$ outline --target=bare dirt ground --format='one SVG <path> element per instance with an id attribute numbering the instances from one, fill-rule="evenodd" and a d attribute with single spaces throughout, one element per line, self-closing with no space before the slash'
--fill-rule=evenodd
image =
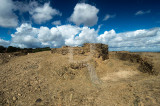
<path id="1" fill-rule="evenodd" d="M 12 58 L 6 54 L 0 57 L 0 105 L 5 106 L 73 106 L 71 105 L 81 106 L 85 105 L 86 106 L 160 106 L 160 74 L 153 75 L 139 71 L 140 64 L 128 61 L 126 61 L 116 58 L 111 52 L 108 60 L 102 61 L 102 59 L 94 58 L 87 62 L 77 63 L 69 63 L 69 55 L 52 54 L 48 51 L 46 52 L 32 53 L 28 55 L 14 57 Z M 151 60 L 155 66 L 156 71 L 159 72 L 158 68 L 160 65 L 160 53 L 136 53 Z M 79 55 L 74 57 L 76 60 L 81 60 L 87 57 L 87 55 Z M 96 71 L 92 73 L 92 67 Z M 88 69 L 88 64 L 92 65 Z M 6 60 L 3 59 L 6 58 Z"/>

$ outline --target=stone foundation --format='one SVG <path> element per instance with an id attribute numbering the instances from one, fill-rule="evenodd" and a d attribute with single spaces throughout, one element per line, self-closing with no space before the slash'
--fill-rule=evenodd
<path id="1" fill-rule="evenodd" d="M 92 57 L 98 58 L 102 58 L 102 60 L 105 60 L 109 58 L 108 51 L 108 45 L 97 43 L 86 43 L 81 47 L 74 47 L 64 46 L 61 48 L 53 48 L 51 49 L 51 53 L 56 53 L 60 54 L 65 55 L 69 53 L 73 53 L 73 55 L 78 55 L 83 54 L 90 53 L 94 56 Z"/>

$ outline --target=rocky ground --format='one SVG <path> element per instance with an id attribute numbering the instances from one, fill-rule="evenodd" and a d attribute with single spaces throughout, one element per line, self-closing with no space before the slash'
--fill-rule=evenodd
<path id="1" fill-rule="evenodd" d="M 143 58 L 149 59 L 144 61 L 138 60 L 134 61 L 134 59 L 128 59 L 122 56 L 119 59 L 115 52 L 110 52 L 109 59 L 104 61 L 101 60 L 103 59 L 93 58 L 86 60 L 87 54 L 74 56 L 74 60 L 79 61 L 74 63 L 75 62 L 70 61 L 70 55 L 52 54 L 48 50 L 47 52 L 31 53 L 27 55 L 21 56 L 13 56 L 10 54 L 1 54 L 0 57 L 0 105 L 5 106 L 68 106 L 72 105 L 81 106 L 85 105 L 88 106 L 112 106 L 116 105 L 121 106 L 160 106 L 160 77 L 158 68 L 160 65 L 160 53 L 133 53 L 139 55 Z M 144 71 L 149 68 L 154 69 L 155 74 L 149 71 Z M 147 68 L 142 66 L 149 65 L 146 63 L 153 64 Z"/>

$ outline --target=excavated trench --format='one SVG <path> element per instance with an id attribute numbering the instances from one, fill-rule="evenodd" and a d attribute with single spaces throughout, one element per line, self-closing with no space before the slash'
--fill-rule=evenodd
<path id="1" fill-rule="evenodd" d="M 114 54 L 116 58 L 117 58 L 124 61 L 128 61 L 132 63 L 138 63 L 139 65 L 139 69 L 138 67 L 139 71 L 140 71 L 144 73 L 148 73 L 152 75 L 156 75 L 159 73 L 155 70 L 154 65 L 154 64 L 151 59 L 145 58 L 143 57 L 138 54 L 132 53 L 118 53 L 118 52 Z"/>

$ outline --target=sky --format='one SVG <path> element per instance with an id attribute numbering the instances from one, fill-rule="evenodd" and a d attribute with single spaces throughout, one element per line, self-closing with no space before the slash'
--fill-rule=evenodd
<path id="1" fill-rule="evenodd" d="M 109 51 L 151 51 L 155 52 L 160 51 L 160 7 L 159 9 L 160 1 L 158 0 L 0 0 L 0 45 L 7 47 L 8 46 L 13 46 L 23 48 L 36 48 L 45 47 L 58 48 L 65 45 L 72 46 L 81 46 L 85 43 L 101 43 L 109 45 Z"/>

